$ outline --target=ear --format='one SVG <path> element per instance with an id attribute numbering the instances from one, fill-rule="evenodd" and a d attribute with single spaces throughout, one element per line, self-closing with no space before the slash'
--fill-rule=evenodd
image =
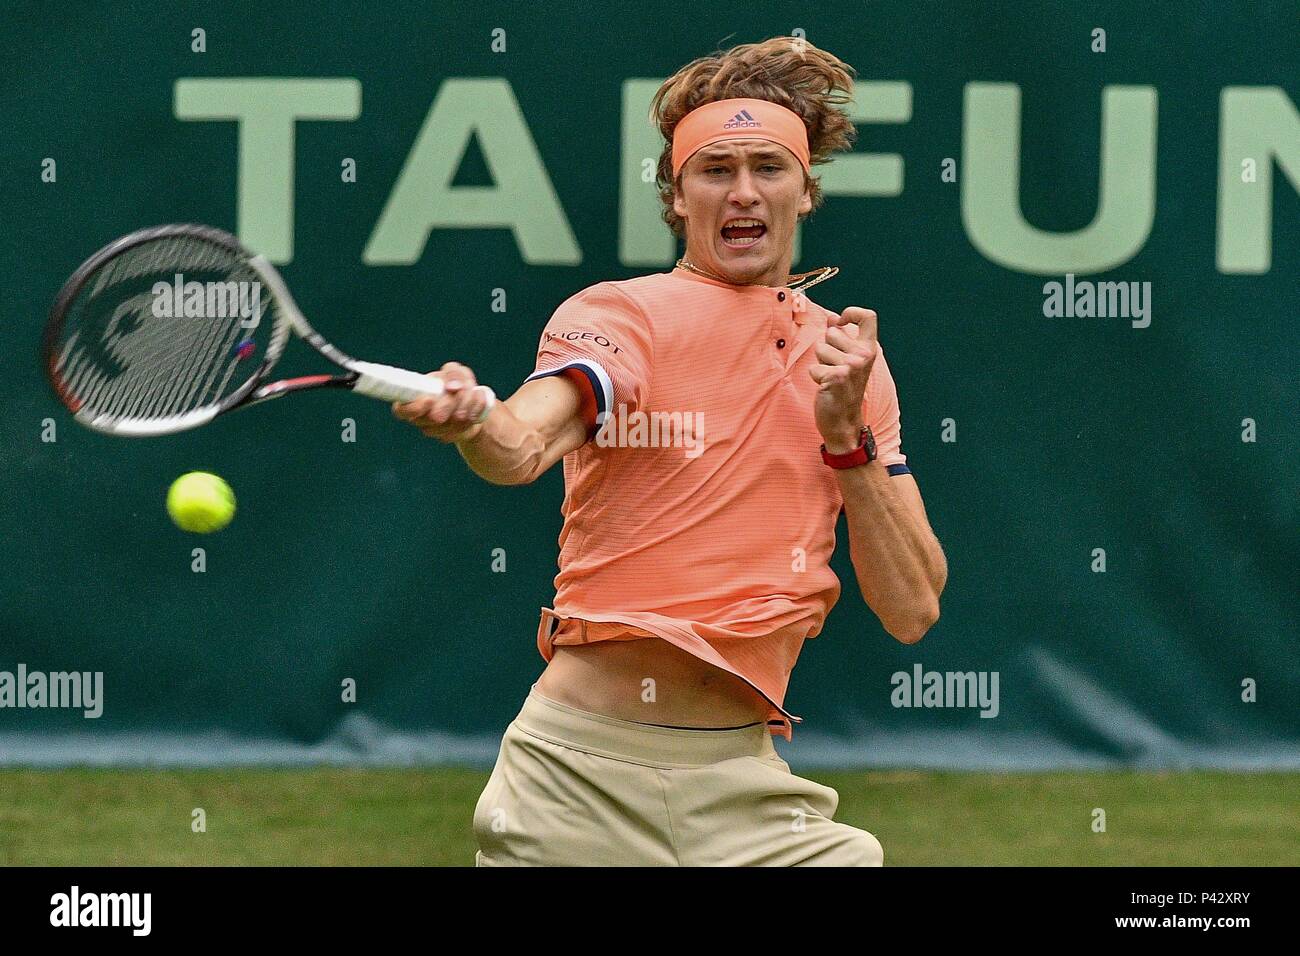
<path id="1" fill-rule="evenodd" d="M 805 174 L 804 181 L 804 189 L 799 202 L 798 213 L 801 216 L 806 216 L 811 213 L 812 209 L 811 179 Z"/>
<path id="2" fill-rule="evenodd" d="M 674 185 L 673 209 L 678 217 L 685 219 L 687 210 L 683 194 L 682 183 L 682 177 L 678 176 Z"/>

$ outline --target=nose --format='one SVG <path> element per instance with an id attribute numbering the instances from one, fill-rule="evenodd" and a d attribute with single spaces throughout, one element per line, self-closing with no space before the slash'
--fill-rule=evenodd
<path id="1" fill-rule="evenodd" d="M 751 206 L 759 201 L 759 196 L 755 187 L 754 177 L 748 168 L 742 168 L 736 177 L 728 197 L 729 201 L 738 206 L 745 207 Z"/>

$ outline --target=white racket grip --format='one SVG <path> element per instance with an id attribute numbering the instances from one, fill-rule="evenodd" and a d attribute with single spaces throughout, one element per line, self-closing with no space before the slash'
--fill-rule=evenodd
<path id="1" fill-rule="evenodd" d="M 354 361 L 350 367 L 360 375 L 353 386 L 353 391 L 379 400 L 391 402 L 408 402 L 423 397 L 436 397 L 444 392 L 442 380 L 408 370 L 381 364 L 359 361 Z"/>

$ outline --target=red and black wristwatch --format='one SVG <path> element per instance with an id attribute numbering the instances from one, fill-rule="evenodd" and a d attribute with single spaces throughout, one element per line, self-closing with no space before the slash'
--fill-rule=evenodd
<path id="1" fill-rule="evenodd" d="M 845 469 L 854 467 L 876 460 L 877 452 L 874 437 L 868 426 L 862 426 L 860 434 L 860 441 L 858 447 L 849 452 L 841 454 L 833 454 L 828 452 L 825 443 L 821 445 L 820 451 L 824 462 L 833 469 Z"/>

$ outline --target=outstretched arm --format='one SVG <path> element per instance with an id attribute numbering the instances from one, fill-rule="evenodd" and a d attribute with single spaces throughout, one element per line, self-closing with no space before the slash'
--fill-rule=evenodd
<path id="1" fill-rule="evenodd" d="M 489 401 L 485 389 L 477 385 L 473 372 L 461 363 L 449 363 L 430 376 L 443 379 L 446 389 L 440 397 L 393 404 L 394 416 L 417 427 L 427 437 L 454 444 L 471 469 L 491 484 L 514 485 L 531 483 L 557 461 L 586 442 L 589 432 L 580 414 L 581 396 L 577 386 L 563 376 L 550 376 L 525 382 L 508 400 L 496 404 L 482 423 L 475 423 Z"/>

